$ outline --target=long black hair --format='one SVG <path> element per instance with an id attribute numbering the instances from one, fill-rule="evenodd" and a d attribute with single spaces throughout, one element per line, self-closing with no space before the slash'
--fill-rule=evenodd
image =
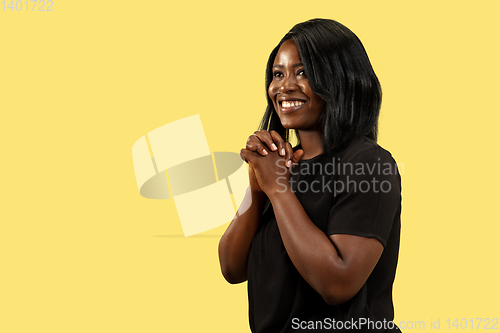
<path id="1" fill-rule="evenodd" d="M 289 141 L 290 135 L 289 130 L 283 127 L 274 106 L 273 102 L 267 92 L 273 78 L 272 67 L 279 48 L 286 40 L 293 39 L 298 49 L 311 89 L 326 103 L 319 120 L 321 124 L 322 131 L 323 147 L 325 152 L 333 147 L 337 149 L 343 149 L 354 137 L 365 136 L 375 141 L 377 140 L 378 120 L 381 103 L 382 93 L 379 81 L 372 67 L 367 54 L 360 40 L 353 32 L 343 25 L 333 20 L 325 19 L 314 19 L 295 25 L 282 39 L 271 53 L 267 63 L 265 86 L 268 106 L 260 125 L 260 129 L 275 130 L 282 136 L 285 141 Z M 297 131 L 295 130 L 298 139 L 300 140 Z"/>

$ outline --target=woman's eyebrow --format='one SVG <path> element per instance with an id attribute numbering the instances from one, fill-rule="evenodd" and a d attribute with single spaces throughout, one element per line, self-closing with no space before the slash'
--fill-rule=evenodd
<path id="1" fill-rule="evenodd" d="M 297 63 L 292 66 L 294 68 L 298 67 L 303 66 L 303 63 Z M 278 65 L 274 65 L 273 68 L 284 68 L 284 66 L 280 64 L 276 64 Z"/>

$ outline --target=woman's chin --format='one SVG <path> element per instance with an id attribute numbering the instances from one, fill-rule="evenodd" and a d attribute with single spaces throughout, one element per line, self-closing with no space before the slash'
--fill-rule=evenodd
<path id="1" fill-rule="evenodd" d="M 293 123 L 289 122 L 281 122 L 282 126 L 286 129 L 294 129 Z"/>

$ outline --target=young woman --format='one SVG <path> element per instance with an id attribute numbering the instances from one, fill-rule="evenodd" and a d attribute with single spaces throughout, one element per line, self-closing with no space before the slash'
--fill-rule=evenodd
<path id="1" fill-rule="evenodd" d="M 399 331 L 393 320 L 392 288 L 397 264 L 400 232 L 401 194 L 400 176 L 392 155 L 376 143 L 378 118 L 381 101 L 381 88 L 361 41 L 347 28 L 334 20 L 314 19 L 295 25 L 283 38 L 270 55 L 266 70 L 267 108 L 259 130 L 250 136 L 240 156 L 249 164 L 250 185 L 240 210 L 220 240 L 219 255 L 223 276 L 231 283 L 248 282 L 250 327 L 252 332 L 269 333 L 300 331 Z M 300 143 L 293 148 L 289 142 L 292 129 Z"/>

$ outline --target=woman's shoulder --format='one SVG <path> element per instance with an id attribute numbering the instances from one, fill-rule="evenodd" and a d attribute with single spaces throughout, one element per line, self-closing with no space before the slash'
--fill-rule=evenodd
<path id="1" fill-rule="evenodd" d="M 329 161 L 333 159 L 340 161 L 355 163 L 379 162 L 386 163 L 396 163 L 391 153 L 382 147 L 375 141 L 367 137 L 363 136 L 352 139 L 347 146 L 342 149 L 332 149 L 307 161 L 316 162 L 320 162 L 320 160 Z M 300 143 L 293 148 L 294 153 L 297 149 L 301 149 Z"/>
<path id="2" fill-rule="evenodd" d="M 387 162 L 392 163 L 396 163 L 391 153 L 387 150 L 382 147 L 375 141 L 364 136 L 362 137 L 358 137 L 352 140 L 343 150 L 339 151 L 332 150 L 331 154 L 333 154 L 336 158 L 355 163 L 356 162 L 380 162 L 384 163 Z"/>

